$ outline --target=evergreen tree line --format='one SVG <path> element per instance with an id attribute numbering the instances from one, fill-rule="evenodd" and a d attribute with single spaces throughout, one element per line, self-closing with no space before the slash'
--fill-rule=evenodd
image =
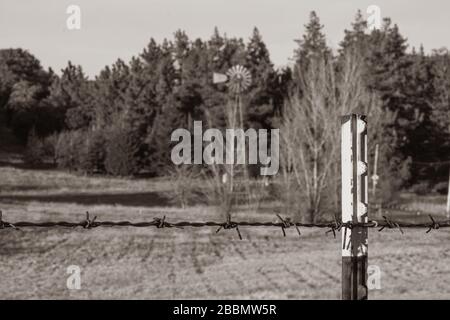
<path id="1" fill-rule="evenodd" d="M 213 72 L 224 73 L 231 67 L 238 64 L 245 66 L 252 73 L 252 84 L 242 97 L 245 110 L 245 127 L 260 128 L 279 128 L 286 110 L 286 101 L 295 94 L 301 97 L 303 93 L 302 76 L 318 65 L 316 60 L 331 61 L 338 72 L 351 52 L 361 58 L 364 87 L 377 95 L 380 110 L 389 117 L 378 130 L 383 133 L 384 160 L 380 160 L 380 166 L 389 166 L 403 186 L 410 186 L 419 182 L 438 187 L 448 178 L 448 165 L 432 163 L 450 160 L 450 55 L 446 49 L 438 49 L 427 55 L 422 48 L 408 50 L 407 39 L 401 34 L 398 26 L 385 18 L 381 29 L 370 31 L 360 12 L 344 35 L 338 50 L 334 53 L 328 45 L 318 16 L 312 12 L 304 34 L 296 41 L 298 45 L 292 56 L 292 67 L 275 69 L 260 31 L 256 27 L 248 40 L 227 36 L 216 29 L 208 40 L 190 39 L 184 31 L 175 31 L 173 39 L 158 43 L 152 38 L 142 52 L 127 62 L 119 59 L 112 66 L 107 66 L 93 79 L 88 79 L 81 66 L 69 62 L 59 75 L 50 70 L 44 70 L 37 59 L 24 49 L 0 49 L 0 109 L 6 116 L 7 124 L 27 147 L 26 160 L 35 163 L 51 157 L 60 168 L 88 173 L 102 173 L 124 176 L 134 175 L 144 172 L 156 175 L 166 171 L 162 169 L 171 164 L 170 153 L 172 146 L 169 135 L 177 128 L 191 128 L 195 119 L 221 127 L 225 126 L 225 107 L 233 97 L 225 84 L 213 84 Z"/>

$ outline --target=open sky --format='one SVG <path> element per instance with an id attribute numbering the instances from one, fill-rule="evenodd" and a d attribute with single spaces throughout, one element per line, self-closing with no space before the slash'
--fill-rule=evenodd
<path id="1" fill-rule="evenodd" d="M 198 0 L 0 0 L 0 48 L 19 47 L 27 49 L 42 61 L 43 67 L 51 67 L 57 72 L 66 65 L 68 60 L 81 65 L 90 77 L 95 76 L 105 65 L 113 63 L 119 57 L 126 60 L 141 52 L 151 37 L 161 40 L 165 38 L 172 38 L 173 32 L 178 29 L 184 29 L 191 38 L 209 38 L 215 26 L 230 36 L 236 36 L 248 39 L 254 25 L 259 28 L 270 51 L 272 59 L 277 66 L 286 65 L 295 47 L 294 39 L 300 38 L 311 10 L 317 11 L 324 25 L 329 45 L 335 48 L 343 36 L 344 29 L 349 27 L 358 8 L 365 13 L 368 5 L 376 5 L 380 7 L 382 17 L 390 17 L 398 24 L 403 35 L 407 37 L 411 46 L 423 44 L 427 52 L 435 48 L 446 47 L 450 48 L 450 2 L 446 0 L 394 0 Z M 68 5 L 78 5 L 81 10 L 81 30 L 67 30 L 66 21 L 69 16 L 66 12 Z"/>

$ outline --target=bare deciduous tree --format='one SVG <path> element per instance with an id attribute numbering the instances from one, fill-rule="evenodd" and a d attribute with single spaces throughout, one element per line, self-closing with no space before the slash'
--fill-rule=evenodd
<path id="1" fill-rule="evenodd" d="M 342 61 L 338 62 L 331 59 L 319 58 L 311 60 L 311 64 L 306 73 L 299 75 L 300 82 L 295 92 L 291 93 L 285 104 L 285 108 L 281 125 L 280 157 L 282 169 L 281 188 L 289 211 L 295 208 L 294 212 L 305 220 L 312 222 L 319 220 L 319 213 L 328 210 L 336 210 L 339 204 L 340 162 L 340 134 L 341 126 L 339 120 L 342 115 L 357 112 L 365 114 L 369 117 L 371 129 L 377 127 L 380 121 L 382 112 L 377 97 L 366 89 L 362 77 L 363 61 L 355 52 L 351 51 L 344 56 Z"/>
<path id="2" fill-rule="evenodd" d="M 193 166 L 189 165 L 182 164 L 180 165 L 176 165 L 170 166 L 167 170 L 167 175 L 172 187 L 173 201 L 178 203 L 182 209 L 184 209 L 191 204 L 197 201 L 198 194 L 198 190 L 196 188 L 195 183 L 198 177 L 198 173 Z"/>
<path id="3" fill-rule="evenodd" d="M 238 178 L 241 174 L 243 169 L 243 165 L 238 165 L 235 163 L 221 163 L 213 162 L 207 166 L 207 170 L 203 171 L 203 175 L 205 183 L 204 193 L 209 204 L 217 207 L 220 213 L 225 219 L 230 220 L 232 208 L 237 203 L 238 199 L 237 191 L 239 190 L 240 181 Z M 238 128 L 241 125 L 238 117 L 239 105 L 234 101 L 230 101 L 224 108 L 224 111 L 226 127 L 232 129 Z M 224 155 L 233 153 L 233 157 L 236 150 L 230 150 L 230 144 L 224 143 L 223 147 Z M 210 114 L 206 111 L 206 116 L 209 128 L 215 128 L 214 121 Z"/>

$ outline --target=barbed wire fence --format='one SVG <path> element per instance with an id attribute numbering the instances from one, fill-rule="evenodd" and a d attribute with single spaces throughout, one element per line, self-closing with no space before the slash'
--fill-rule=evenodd
<path id="1" fill-rule="evenodd" d="M 369 204 L 367 200 L 368 190 L 367 141 L 366 121 L 364 116 L 352 114 L 342 118 L 342 148 L 341 152 L 342 174 L 342 215 L 332 214 L 334 220 L 314 223 L 295 222 L 289 217 L 283 217 L 276 212 L 274 221 L 234 221 L 229 214 L 225 221 L 167 221 L 166 216 L 154 218 L 150 221 L 102 221 L 95 216 L 91 219 L 89 212 L 86 212 L 85 218 L 79 221 L 18 221 L 12 222 L 4 219 L 3 213 L 0 209 L 0 229 L 10 229 L 21 230 L 25 228 L 75 228 L 94 229 L 102 227 L 125 227 L 165 229 L 180 228 L 216 228 L 216 234 L 222 230 L 235 230 L 239 238 L 243 240 L 240 227 L 260 228 L 275 227 L 281 229 L 283 236 L 286 236 L 286 229 L 294 228 L 300 237 L 302 228 L 315 229 L 325 229 L 324 235 L 332 234 L 336 238 L 337 231 L 342 233 L 342 299 L 367 299 L 368 292 L 367 281 L 367 239 L 368 229 L 376 229 L 380 232 L 386 229 L 397 229 L 403 234 L 405 229 L 423 229 L 427 234 L 434 230 L 450 228 L 450 219 L 438 220 L 432 215 L 408 206 L 396 204 Z M 395 212 L 400 212 L 428 216 L 428 222 L 407 222 L 403 219 L 393 219 L 389 215 Z M 369 211 L 376 213 L 381 219 L 369 220 Z"/>
<path id="2" fill-rule="evenodd" d="M 181 229 L 188 228 L 216 228 L 216 233 L 222 230 L 235 230 L 240 240 L 244 240 L 239 227 L 262 228 L 273 227 L 280 228 L 284 237 L 286 237 L 286 229 L 295 228 L 298 236 L 302 236 L 301 228 L 314 229 L 325 229 L 324 235 L 332 234 L 335 239 L 338 232 L 342 232 L 342 250 L 343 254 L 342 261 L 342 299 L 367 299 L 368 294 L 367 277 L 367 263 L 362 267 L 358 264 L 360 257 L 355 260 L 350 260 L 351 264 L 347 263 L 348 257 L 344 257 L 344 252 L 353 252 L 355 245 L 352 236 L 352 230 L 358 230 L 376 229 L 380 232 L 387 229 L 396 229 L 403 235 L 405 229 L 423 229 L 427 235 L 433 230 L 450 228 L 450 220 L 437 220 L 429 213 L 429 222 L 413 223 L 392 219 L 385 215 L 379 220 L 372 220 L 365 222 L 342 222 L 341 218 L 336 214 L 333 221 L 317 223 L 305 223 L 293 222 L 289 216 L 284 218 L 279 214 L 275 214 L 279 222 L 269 221 L 262 222 L 236 221 L 229 219 L 225 222 L 213 221 L 183 221 L 169 222 L 165 217 L 156 217 L 149 221 L 100 221 L 95 215 L 92 219 L 87 211 L 85 218 L 79 221 L 44 221 L 40 222 L 24 221 L 11 222 L 3 220 L 3 213 L 0 209 L 0 229 L 14 229 L 19 231 L 25 228 L 82 228 L 91 230 L 103 227 L 115 228 L 120 227 L 151 228 L 155 228 L 159 230 L 177 228 Z M 386 215 L 394 211 L 426 215 L 424 212 L 400 205 L 376 205 L 370 207 Z M 355 283 L 354 278 L 365 283 L 364 287 L 357 286 L 359 290 L 355 293 L 354 286 L 348 284 Z M 364 277 L 360 278 L 362 272 Z"/>

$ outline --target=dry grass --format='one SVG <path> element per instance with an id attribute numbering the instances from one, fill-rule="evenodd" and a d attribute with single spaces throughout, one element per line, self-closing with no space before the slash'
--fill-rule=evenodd
<path id="1" fill-rule="evenodd" d="M 163 192 L 170 189 L 170 184 L 162 179 L 130 179 L 106 177 L 101 176 L 95 177 L 74 174 L 62 171 L 52 170 L 44 170 L 22 169 L 11 167 L 0 167 L 1 186 L 0 195 L 41 195 L 59 193 L 63 194 L 70 192 L 91 192 L 96 191 L 104 193 L 119 192 L 153 192 L 151 191 Z"/>
<path id="2" fill-rule="evenodd" d="M 112 299 L 169 299 L 173 298 L 200 299 L 237 299 L 244 298 L 291 299 L 340 298 L 340 240 L 323 234 L 323 230 L 303 230 L 300 239 L 294 230 L 289 230 L 285 239 L 277 228 L 258 229 L 241 228 L 244 240 L 240 241 L 235 231 L 222 231 L 216 235 L 214 229 L 173 229 L 104 228 L 91 230 L 75 229 L 28 229 L 17 231 L 9 229 L 0 231 L 0 269 L 3 273 L 0 282 L 0 298 Z M 164 193 L 171 190 L 164 180 L 134 180 L 81 177 L 61 172 L 26 170 L 0 167 L 0 206 L 7 220 L 82 220 L 86 210 L 98 215 L 100 220 L 148 220 L 165 214 L 170 221 L 217 219 L 216 214 L 209 208 L 199 206 L 183 210 L 169 206 L 164 201 Z M 381 267 L 381 290 L 371 291 L 369 296 L 376 299 L 412 299 L 450 298 L 450 235 L 446 229 L 425 235 L 424 231 L 407 231 L 405 235 L 390 230 L 380 233 L 370 232 L 369 263 Z M 82 287 L 80 291 L 66 289 L 66 268 L 70 265 L 79 265 L 82 270 Z M 239 219 L 273 220 L 273 213 L 249 214 L 241 211 Z"/>

